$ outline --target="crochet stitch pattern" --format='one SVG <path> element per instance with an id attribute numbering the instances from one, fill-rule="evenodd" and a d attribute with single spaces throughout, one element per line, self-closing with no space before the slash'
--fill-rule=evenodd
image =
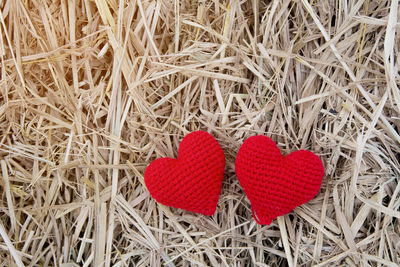
<path id="1" fill-rule="evenodd" d="M 167 158 L 161 158 L 154 161 L 145 169 L 145 184 L 151 195 L 157 202 L 169 206 L 207 215 L 214 215 L 217 206 L 221 189 L 224 172 L 225 162 L 224 152 L 216 140 L 209 133 L 202 131 L 195 131 L 185 136 L 181 142 L 179 147 L 177 159 Z"/>
<path id="2" fill-rule="evenodd" d="M 246 140 L 240 148 L 235 163 L 235 171 L 238 179 L 252 205 L 253 218 L 260 224 L 269 224 L 277 217 L 288 213 L 296 207 L 310 201 L 319 192 L 324 174 L 324 168 L 321 160 L 313 152 L 302 150 L 296 151 L 284 157 L 277 146 L 269 137 L 259 135 L 251 137 Z"/>

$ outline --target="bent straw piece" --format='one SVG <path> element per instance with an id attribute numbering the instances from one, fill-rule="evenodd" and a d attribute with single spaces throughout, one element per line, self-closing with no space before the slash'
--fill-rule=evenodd
<path id="1" fill-rule="evenodd" d="M 14 247 L 11 241 L 8 236 L 6 231 L 3 225 L 0 220 L 0 235 L 6 244 L 7 247 L 17 266 L 21 267 L 25 266 L 22 261 L 19 255 L 19 253 Z"/>

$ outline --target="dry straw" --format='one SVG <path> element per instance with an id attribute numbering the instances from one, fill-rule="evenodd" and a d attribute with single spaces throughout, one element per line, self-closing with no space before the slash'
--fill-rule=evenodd
<path id="1" fill-rule="evenodd" d="M 398 181 L 400 172 L 399 14 L 399 1 L 343 0 L 321 1 L 304 0 L 238 1 L 50 0 L 0 0 L 0 54 L 1 60 L 0 103 L 0 266 L 335 266 L 396 266 L 400 259 L 400 185 Z M 320 193 L 313 200 L 267 226 L 260 226 L 251 218 L 250 204 L 236 178 L 233 165 L 237 151 L 244 139 L 255 134 L 264 134 L 274 139 L 285 154 L 298 149 L 309 149 L 318 154 L 324 162 L 326 173 Z M 151 198 L 143 183 L 144 168 L 155 158 L 176 155 L 179 142 L 185 134 L 198 129 L 207 130 L 218 139 L 226 154 L 227 164 L 221 197 L 216 214 L 209 217 L 161 206 Z"/>

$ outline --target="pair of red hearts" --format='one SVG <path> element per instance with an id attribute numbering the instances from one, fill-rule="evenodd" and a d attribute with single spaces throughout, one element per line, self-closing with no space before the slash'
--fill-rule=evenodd
<path id="1" fill-rule="evenodd" d="M 311 200 L 319 191 L 324 173 L 323 163 L 313 152 L 301 150 L 291 153 L 285 157 L 281 154 L 279 149 L 270 138 L 263 136 L 254 136 L 247 139 L 240 148 L 235 163 L 235 171 L 239 181 L 251 203 L 253 216 L 259 224 L 270 224 L 272 220 L 291 211 L 296 207 Z M 202 131 L 195 131 L 184 137 L 180 145 L 177 159 L 163 158 L 153 161 L 147 168 L 145 172 L 145 183 L 150 193 L 155 200 L 162 204 L 206 215 L 214 215 L 219 198 L 224 173 L 225 159 L 223 151 L 216 140 L 209 133 Z"/>

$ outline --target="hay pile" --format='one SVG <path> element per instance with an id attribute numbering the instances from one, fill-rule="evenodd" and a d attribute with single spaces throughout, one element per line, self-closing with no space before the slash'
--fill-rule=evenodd
<path id="1" fill-rule="evenodd" d="M 309 0 L 285 1 L 196 1 L 38 0 L 30 1 L 0 1 L 1 62 L 0 109 L 0 193 L 0 266 L 54 266 L 129 266 L 194 266 L 301 266 L 305 265 L 394 266 L 400 261 L 400 190 L 399 179 L 400 141 L 399 46 L 398 1 L 316 1 Z M 324 162 L 326 173 L 320 193 L 315 199 L 267 226 L 260 226 L 252 219 L 249 202 L 235 176 L 233 163 L 237 152 L 244 139 L 257 133 L 271 137 L 285 154 L 298 149 L 308 149 L 318 154 Z M 149 195 L 143 183 L 143 170 L 155 157 L 176 156 L 179 143 L 185 134 L 198 129 L 209 131 L 218 140 L 225 152 L 227 163 L 220 202 L 214 216 L 208 217 L 159 205 Z"/>

